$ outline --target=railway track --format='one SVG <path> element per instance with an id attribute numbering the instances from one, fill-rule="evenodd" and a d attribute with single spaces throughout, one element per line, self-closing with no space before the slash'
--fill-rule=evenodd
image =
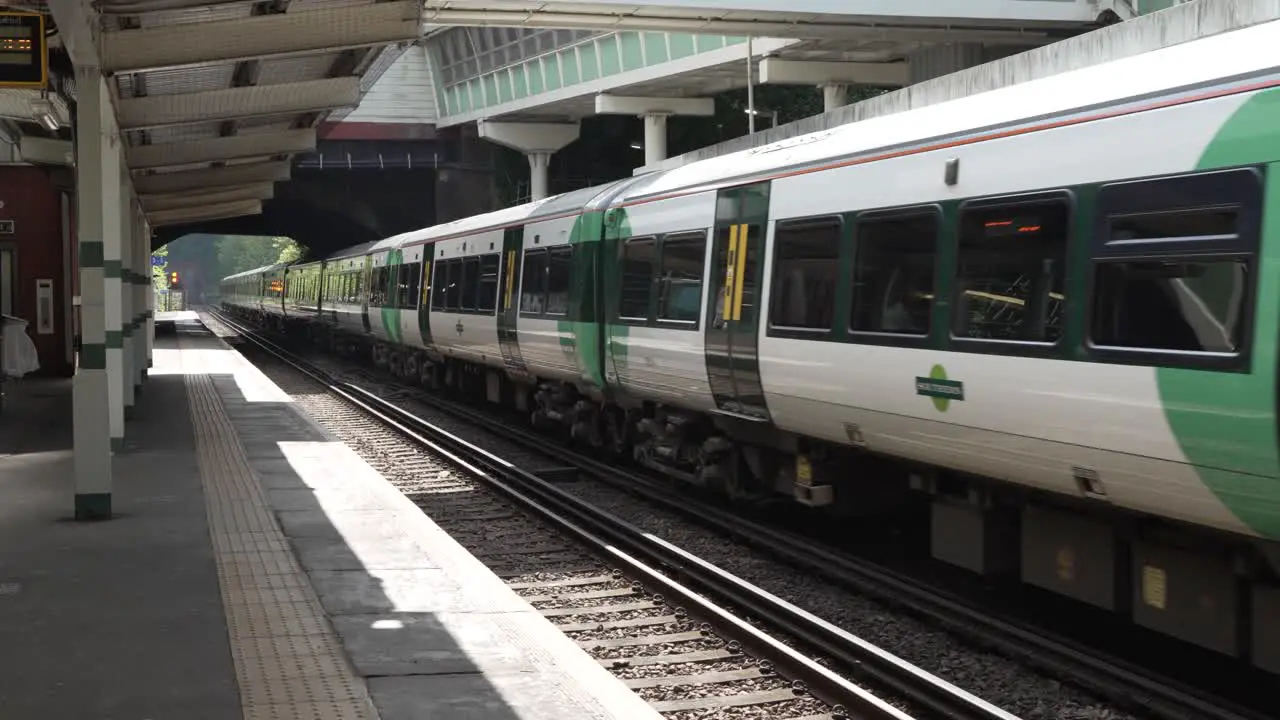
<path id="1" fill-rule="evenodd" d="M 768 718 L 772 720 L 905 720 L 928 717 L 1013 720 L 1017 717 L 890 654 L 779 598 L 556 487 L 569 471 L 567 466 L 501 458 L 295 355 L 229 318 L 213 315 L 270 361 L 258 365 L 324 426 L 340 429 L 356 450 L 535 607 L 668 718 Z"/>
<path id="2" fill-rule="evenodd" d="M 548 442 L 547 437 L 456 401 L 385 381 L 376 372 L 362 369 L 353 372 L 346 369 L 331 371 L 377 393 L 402 408 L 421 414 L 425 404 L 433 422 L 461 432 L 459 425 L 482 429 L 487 447 L 495 437 L 507 456 L 518 456 L 522 464 L 535 468 L 546 477 L 583 472 L 613 489 L 641 498 L 643 502 L 687 518 L 803 572 L 881 604 L 906 610 L 913 616 L 975 645 L 1086 690 L 1118 709 L 1138 716 L 1187 720 L 1252 720 L 1271 716 L 1191 689 L 1186 684 L 1163 678 L 1127 661 L 1098 655 L 1096 649 L 1048 633 L 1032 624 L 995 617 L 964 601 L 940 593 L 937 588 L 843 552 L 818 546 L 812 538 L 746 520 L 741 514 L 683 495 L 672 495 L 670 486 L 645 474 L 628 471 Z M 878 675 L 892 676 L 894 658 L 882 665 L 875 653 L 854 658 L 829 649 L 843 642 L 839 636 L 805 638 L 814 647 L 820 647 L 854 669 L 853 676 L 876 681 Z M 1027 716 L 1120 718 L 1125 715 L 1087 706 L 1059 712 L 1038 712 L 1044 702 L 1033 700 L 1019 704 Z M 597 483 L 576 483 L 576 494 L 590 498 Z M 960 683 L 985 689 L 986 684 Z"/>

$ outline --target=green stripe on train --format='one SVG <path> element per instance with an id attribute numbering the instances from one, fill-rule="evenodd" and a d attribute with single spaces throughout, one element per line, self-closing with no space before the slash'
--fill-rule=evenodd
<path id="1" fill-rule="evenodd" d="M 1268 163 L 1260 257 L 1256 269 L 1257 299 L 1252 340 L 1251 373 L 1227 373 L 1168 368 L 1157 368 L 1157 379 L 1167 419 L 1188 461 L 1193 464 L 1203 482 L 1238 519 L 1263 537 L 1280 540 L 1280 452 L 1276 418 L 1277 343 L 1280 318 L 1280 219 L 1280 137 L 1280 91 L 1272 90 L 1251 96 L 1219 130 L 1199 160 L 1197 170 Z"/>
<path id="2" fill-rule="evenodd" d="M 574 249 L 573 286 L 571 290 L 568 320 L 558 322 L 562 348 L 574 359 L 583 381 L 601 389 L 605 386 L 603 348 L 599 321 L 603 308 L 598 301 L 602 273 L 600 259 L 604 225 L 604 212 L 590 211 L 578 215 L 570 232 L 569 243 Z"/>
<path id="3" fill-rule="evenodd" d="M 403 345 L 401 323 L 401 310 L 394 305 L 398 295 L 398 286 L 393 287 L 389 284 L 387 290 L 387 295 L 384 299 L 384 303 L 388 303 L 392 306 L 384 305 L 381 309 L 381 317 L 384 330 L 392 343 Z M 388 253 L 385 265 L 388 269 L 403 265 L 403 252 L 398 249 L 392 249 Z M 397 273 L 403 268 L 398 267 Z"/>

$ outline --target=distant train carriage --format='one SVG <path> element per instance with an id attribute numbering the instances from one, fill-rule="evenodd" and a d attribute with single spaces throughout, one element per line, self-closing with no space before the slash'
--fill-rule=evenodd
<path id="1" fill-rule="evenodd" d="M 1279 20 L 1125 59 L 400 235 L 327 262 L 321 274 L 343 277 L 338 327 L 371 358 L 408 379 L 466 390 L 528 412 L 533 421 L 679 478 L 747 500 L 782 494 L 843 513 L 870 513 L 921 492 L 931 500 L 930 539 L 936 558 L 980 572 L 1019 571 L 1026 582 L 1116 611 L 1138 598 L 1134 621 L 1280 672 L 1280 647 L 1259 641 L 1280 628 L 1280 442 L 1277 407 L 1280 278 L 1271 263 L 1280 253 L 1280 65 L 1269 50 L 1280 41 Z M 247 275 L 228 277 L 230 309 L 269 313 L 272 269 L 264 269 L 259 297 L 238 293 Z M 1178 581 L 1193 584 L 1207 603 L 1164 592 Z M 1250 593 L 1256 617 L 1241 612 L 1240 592 Z"/>

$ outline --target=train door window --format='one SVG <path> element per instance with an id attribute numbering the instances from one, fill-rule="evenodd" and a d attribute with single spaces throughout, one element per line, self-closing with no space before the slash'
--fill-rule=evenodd
<path id="1" fill-rule="evenodd" d="M 526 251 L 524 256 L 521 283 L 520 313 L 529 314 L 542 314 L 545 308 L 546 292 L 546 280 L 548 263 L 546 251 L 542 249 L 532 249 Z"/>
<path id="2" fill-rule="evenodd" d="M 706 230 L 665 235 L 662 240 L 658 283 L 659 293 L 657 316 L 658 320 L 683 323 L 695 328 L 701 314 L 703 281 L 706 259 Z"/>
<path id="3" fill-rule="evenodd" d="M 476 309 L 476 295 L 479 285 L 479 257 L 474 256 L 462 259 L 462 296 L 460 302 L 460 309 L 472 311 Z"/>
<path id="4" fill-rule="evenodd" d="M 770 324 L 773 328 L 825 332 L 832 328 L 834 320 L 837 267 L 843 223 L 838 216 L 778 222 L 775 229 L 773 280 L 771 290 Z"/>
<path id="5" fill-rule="evenodd" d="M 935 265 L 939 226 L 938 212 L 931 208 L 926 210 L 915 209 L 860 216 L 857 226 L 850 330 L 861 333 L 883 333 L 905 335 L 928 335 L 933 304 Z"/>
<path id="6" fill-rule="evenodd" d="M 1055 343 L 1062 337 L 1065 293 L 1065 261 L 1069 232 L 1070 206 L 1064 197 L 1002 202 L 984 202 L 963 208 L 961 212 L 954 331 L 956 338 L 1041 343 Z"/>
<path id="7" fill-rule="evenodd" d="M 649 315 L 650 297 L 653 284 L 653 266 L 656 253 L 656 237 L 628 238 L 622 246 L 619 318 L 632 320 L 647 321 Z"/>
<path id="8" fill-rule="evenodd" d="M 1164 366 L 1233 369 L 1244 368 L 1260 228 L 1261 180 L 1253 169 L 1238 169 L 1107 185 L 1098 193 L 1099 220 L 1094 233 L 1094 273 L 1089 337 L 1095 353 L 1111 359 L 1132 360 Z"/>
<path id="9" fill-rule="evenodd" d="M 421 274 L 421 263 L 411 263 L 402 266 L 399 278 L 400 291 L 399 308 L 412 309 L 416 307 Z"/>
<path id="10" fill-rule="evenodd" d="M 449 311 L 457 311 L 461 309 L 461 300 L 464 289 L 464 277 L 461 259 L 456 258 L 442 262 L 447 268 L 446 282 L 444 290 L 445 296 L 445 309 Z"/>
<path id="11" fill-rule="evenodd" d="M 492 253 L 480 257 L 478 289 L 477 294 L 477 309 L 491 314 L 496 308 L 499 279 L 500 253 Z"/>
<path id="12" fill-rule="evenodd" d="M 446 304 L 446 290 L 449 281 L 448 274 L 448 262 L 443 260 L 435 262 L 434 269 L 434 276 L 432 282 L 432 287 L 431 310 L 436 311 L 444 311 Z"/>
<path id="13" fill-rule="evenodd" d="M 547 296 L 545 314 L 552 315 L 564 315 L 568 314 L 571 285 L 572 265 L 572 246 L 565 245 L 551 248 L 547 251 L 548 262 L 547 275 Z"/>

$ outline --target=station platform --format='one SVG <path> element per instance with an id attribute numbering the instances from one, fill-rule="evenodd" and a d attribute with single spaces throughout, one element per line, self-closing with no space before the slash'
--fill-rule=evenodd
<path id="1" fill-rule="evenodd" d="M 508 588 L 344 444 L 325 434 L 259 371 L 188 316 L 178 316 L 174 334 L 156 337 L 153 367 L 127 428 L 125 450 L 113 456 L 113 519 L 86 523 L 73 521 L 71 381 L 21 380 L 12 383 L 0 430 L 0 716 L 6 720 L 226 720 L 230 719 L 533 720 L 595 719 L 655 720 L 661 716 Z"/>

